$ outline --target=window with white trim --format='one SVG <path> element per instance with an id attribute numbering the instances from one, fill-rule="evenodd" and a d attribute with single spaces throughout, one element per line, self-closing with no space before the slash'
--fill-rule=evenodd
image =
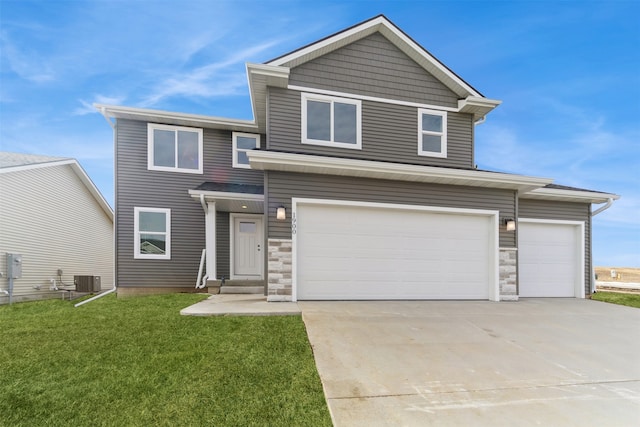
<path id="1" fill-rule="evenodd" d="M 148 123 L 148 170 L 154 170 L 202 174 L 203 168 L 202 164 L 203 152 L 203 133 L 202 129 Z"/>
<path id="2" fill-rule="evenodd" d="M 170 209 L 139 207 L 134 207 L 134 258 L 139 259 L 162 259 L 167 260 L 171 258 L 170 254 L 171 238 L 171 213 Z"/>
<path id="3" fill-rule="evenodd" d="M 260 147 L 260 134 L 253 134 L 233 132 L 233 155 L 232 166 L 235 168 L 245 168 L 250 169 L 250 167 L 247 152 Z"/>
<path id="4" fill-rule="evenodd" d="M 302 143 L 354 149 L 361 149 L 361 100 L 342 98 L 306 93 L 301 93 L 302 109 Z"/>
<path id="5" fill-rule="evenodd" d="M 423 109 L 418 109 L 418 154 L 422 156 L 443 157 L 447 157 L 447 113 L 442 111 Z"/>

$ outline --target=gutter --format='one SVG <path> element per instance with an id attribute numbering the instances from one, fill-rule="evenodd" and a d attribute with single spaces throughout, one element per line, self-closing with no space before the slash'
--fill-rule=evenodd
<path id="1" fill-rule="evenodd" d="M 591 294 L 596 293 L 596 280 L 595 267 L 593 264 L 593 257 L 592 253 L 593 251 L 591 247 L 591 266 L 592 270 L 591 285 Z M 613 198 L 609 197 L 607 200 L 606 204 L 595 211 L 591 213 L 591 218 L 609 208 L 613 203 Z M 591 222 L 591 234 L 593 233 L 593 225 Z M 591 235 L 591 239 L 594 237 Z"/>

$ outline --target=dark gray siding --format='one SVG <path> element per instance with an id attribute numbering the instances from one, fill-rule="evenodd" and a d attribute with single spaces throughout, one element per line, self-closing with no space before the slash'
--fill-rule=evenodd
<path id="1" fill-rule="evenodd" d="M 190 287 L 195 285 L 201 253 L 205 246 L 204 225 L 204 213 L 200 203 L 189 196 L 188 191 L 207 181 L 253 184 L 263 184 L 263 175 L 261 171 L 231 168 L 232 147 L 230 131 L 204 129 L 204 171 L 203 175 L 147 170 L 147 123 L 127 120 L 118 120 L 116 131 L 116 264 L 116 279 L 119 286 Z M 134 207 L 171 208 L 171 260 L 142 260 L 133 258 L 134 232 Z M 225 242 L 218 240 L 219 252 L 227 252 L 227 260 L 221 255 L 221 271 L 228 267 L 228 247 L 220 247 Z"/>
<path id="2" fill-rule="evenodd" d="M 591 278 L 591 203 L 558 202 L 542 200 L 520 199 L 518 203 L 518 218 L 529 218 L 555 220 L 584 221 L 585 225 L 585 291 L 588 296 L 590 294 Z"/>
<path id="3" fill-rule="evenodd" d="M 365 38 L 292 69 L 289 80 L 290 84 L 327 90 L 427 104 L 451 107 L 457 107 L 458 97 L 436 78 L 421 67 L 378 32 Z"/>
<path id="4" fill-rule="evenodd" d="M 455 186 L 360 178 L 277 172 L 267 172 L 269 189 L 268 196 L 268 238 L 291 238 L 291 214 L 287 215 L 286 221 L 276 221 L 274 212 L 278 206 L 284 205 L 289 213 L 291 212 L 291 197 L 297 197 L 389 203 L 475 209 L 500 210 L 500 217 L 515 217 L 515 191 L 488 188 Z M 515 233 L 500 230 L 500 247 L 515 247 Z"/>
<path id="5" fill-rule="evenodd" d="M 268 149 L 302 153 L 371 160 L 469 169 L 473 167 L 473 124 L 471 115 L 452 112 L 448 112 L 447 125 L 447 158 L 418 156 L 418 108 L 370 101 L 362 101 L 362 149 L 358 150 L 301 144 L 301 92 L 276 88 L 269 88 L 268 116 L 269 120 Z"/>

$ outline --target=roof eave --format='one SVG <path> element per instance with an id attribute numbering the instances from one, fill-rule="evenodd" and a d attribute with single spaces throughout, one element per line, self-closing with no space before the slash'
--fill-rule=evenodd
<path id="1" fill-rule="evenodd" d="M 606 202 L 610 199 L 613 200 L 617 200 L 621 197 L 616 194 L 586 191 L 562 189 L 544 188 L 538 188 L 521 194 L 520 193 L 519 198 L 527 199 L 548 200 L 559 201 L 576 202 L 600 204 Z"/>
<path id="2" fill-rule="evenodd" d="M 149 109 L 101 104 L 96 104 L 93 106 L 107 118 L 125 119 L 157 123 L 179 125 L 179 126 L 202 127 L 240 131 L 257 132 L 258 126 L 254 120 L 250 120 L 234 119 L 210 116 Z"/>
<path id="3" fill-rule="evenodd" d="M 247 153 L 252 169 L 302 173 L 309 173 L 391 180 L 480 187 L 499 188 L 526 192 L 551 183 L 551 179 L 473 170 L 440 168 L 427 166 L 402 164 L 309 155 L 268 151 L 254 150 Z"/>
<path id="4" fill-rule="evenodd" d="M 267 126 L 266 121 L 267 112 L 266 111 L 268 87 L 270 86 L 274 87 L 287 88 L 289 80 L 289 68 L 281 66 L 277 66 L 261 64 L 247 63 L 246 69 L 252 108 L 258 132 L 262 133 L 266 133 Z"/>

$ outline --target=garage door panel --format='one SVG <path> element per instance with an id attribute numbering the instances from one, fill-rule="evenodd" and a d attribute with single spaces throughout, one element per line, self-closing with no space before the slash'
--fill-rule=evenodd
<path id="1" fill-rule="evenodd" d="M 449 299 L 453 298 L 488 299 L 491 251 L 489 244 L 492 224 L 489 216 L 436 213 L 425 211 L 330 205 L 299 205 L 296 212 L 297 224 L 296 246 L 297 270 L 296 286 L 298 299 Z"/>
<path id="2" fill-rule="evenodd" d="M 519 222 L 519 293 L 521 297 L 576 297 L 576 289 L 581 287 L 580 261 L 581 257 L 580 250 L 581 228 L 575 224 L 552 223 L 542 222 Z"/>

